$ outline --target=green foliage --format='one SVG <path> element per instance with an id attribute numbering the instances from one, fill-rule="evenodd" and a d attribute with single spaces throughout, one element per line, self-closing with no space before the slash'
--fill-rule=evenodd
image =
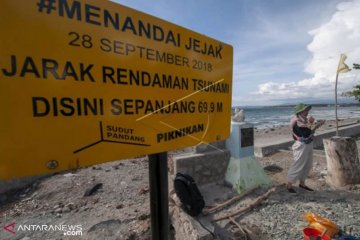
<path id="1" fill-rule="evenodd" d="M 354 88 L 354 90 L 352 92 L 352 96 L 354 96 L 356 100 L 358 100 L 360 103 L 360 85 L 356 85 Z M 360 64 L 355 64 L 354 62 L 353 67 L 355 69 L 360 69 Z"/>
<path id="2" fill-rule="evenodd" d="M 342 94 L 342 96 L 355 97 L 356 100 L 360 102 L 360 85 L 356 85 L 352 91 L 346 92 Z"/>
<path id="3" fill-rule="evenodd" d="M 360 102 L 360 85 L 355 85 L 353 90 L 348 92 L 342 93 L 342 96 L 355 97 L 356 100 Z M 360 69 L 360 64 L 358 64 L 354 63 L 353 65 L 353 69 Z"/>

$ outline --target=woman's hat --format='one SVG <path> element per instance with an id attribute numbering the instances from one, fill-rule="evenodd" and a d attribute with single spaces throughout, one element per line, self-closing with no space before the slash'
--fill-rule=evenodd
<path id="1" fill-rule="evenodd" d="M 301 103 L 297 105 L 294 107 L 294 113 L 297 114 L 298 114 L 306 110 L 310 110 L 312 107 L 312 106 Z"/>

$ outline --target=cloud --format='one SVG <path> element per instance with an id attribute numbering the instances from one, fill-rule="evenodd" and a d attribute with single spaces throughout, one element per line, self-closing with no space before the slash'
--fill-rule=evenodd
<path id="1" fill-rule="evenodd" d="M 311 54 L 311 57 L 305 65 L 305 72 L 311 74 L 311 77 L 302 80 L 286 82 L 270 81 L 258 85 L 257 91 L 252 93 L 247 96 L 252 98 L 256 97 L 261 98 L 267 101 L 286 101 L 287 99 L 306 98 L 333 99 L 337 67 L 341 53 L 345 53 L 348 57 L 346 62 L 351 68 L 353 63 L 360 63 L 360 0 L 356 0 L 349 2 L 344 2 L 337 5 L 337 10 L 332 16 L 330 20 L 319 27 L 308 32 L 312 38 L 311 43 L 306 47 Z M 359 74 L 354 70 L 348 73 L 339 74 L 338 93 L 350 90 L 355 85 L 359 78 Z"/>
<path id="2" fill-rule="evenodd" d="M 336 70 L 339 59 L 340 53 L 345 53 L 348 58 L 346 62 L 351 66 L 353 62 L 360 61 L 360 1 L 356 0 L 357 1 L 341 3 L 337 6 L 338 10 L 333 16 L 331 20 L 320 27 L 309 32 L 313 37 L 313 41 L 308 46 L 308 50 L 313 53 L 313 57 L 306 67 L 306 71 L 313 74 L 316 79 L 318 76 L 328 79 L 334 78 L 335 73 L 334 68 Z"/>

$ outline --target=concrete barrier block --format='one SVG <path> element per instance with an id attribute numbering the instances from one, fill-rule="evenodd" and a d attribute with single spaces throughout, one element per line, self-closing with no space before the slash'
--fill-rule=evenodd
<path id="1" fill-rule="evenodd" d="M 225 146 L 226 141 L 216 141 L 218 142 L 214 142 L 207 144 L 200 144 L 196 146 L 196 153 L 212 152 L 213 151 L 221 149 L 221 150 L 226 149 L 226 144 Z"/>
<path id="2" fill-rule="evenodd" d="M 174 156 L 173 160 L 174 162 L 174 173 L 180 172 L 183 173 L 188 174 L 194 178 L 195 182 L 199 185 L 219 182 L 223 182 L 225 178 L 225 175 L 229 160 L 230 160 L 230 151 L 226 149 L 221 150 L 217 150 L 209 152 L 190 154 Z"/>

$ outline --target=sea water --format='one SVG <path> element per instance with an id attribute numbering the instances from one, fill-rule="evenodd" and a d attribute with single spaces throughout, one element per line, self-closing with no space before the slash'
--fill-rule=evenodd
<path id="1" fill-rule="evenodd" d="M 261 129 L 266 128 L 270 128 L 289 124 L 290 120 L 294 114 L 294 106 L 259 106 L 255 107 L 239 107 L 245 111 L 245 121 L 248 122 L 253 123 L 255 127 Z M 313 116 L 317 120 L 335 120 L 335 105 L 313 105 L 313 106 L 309 114 Z M 360 105 L 341 105 L 337 107 L 338 119 L 360 118 Z"/>

